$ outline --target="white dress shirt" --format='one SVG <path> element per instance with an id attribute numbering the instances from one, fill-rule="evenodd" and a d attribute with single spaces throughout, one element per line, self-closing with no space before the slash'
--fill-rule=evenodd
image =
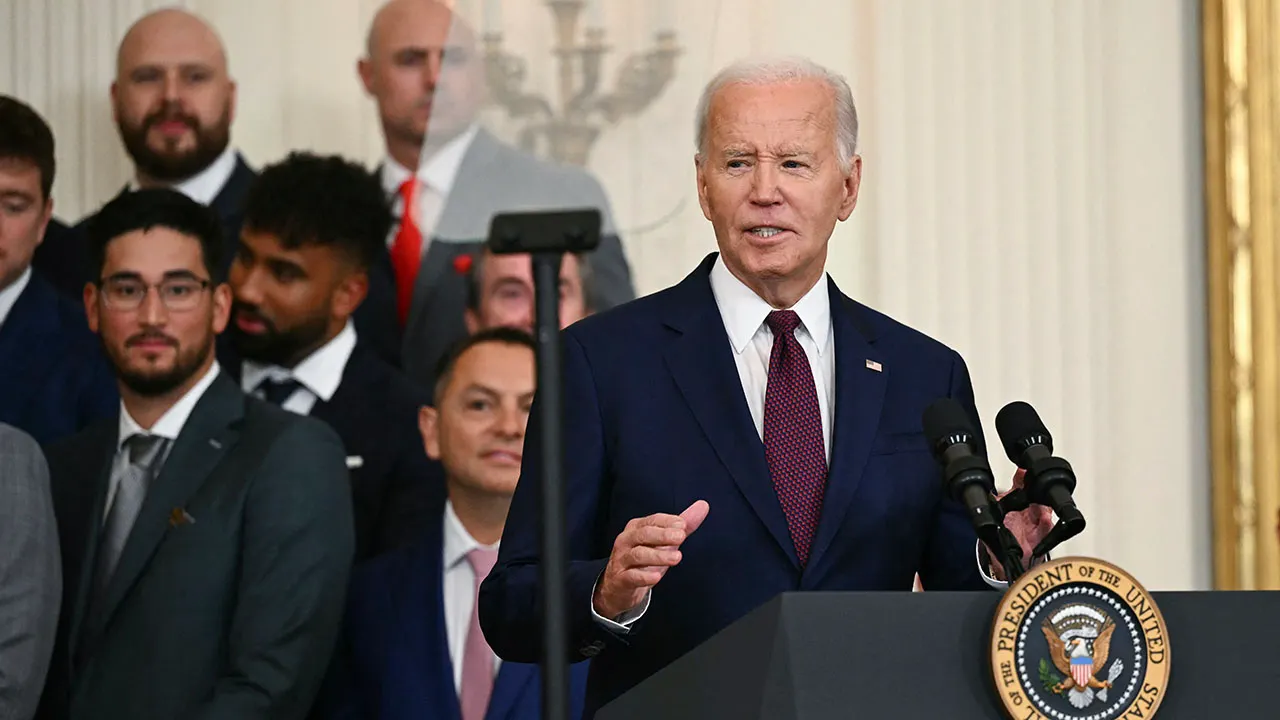
<path id="1" fill-rule="evenodd" d="M 763 442 L 764 410 L 770 357 L 774 341 L 772 332 L 765 320 L 774 309 L 730 272 L 721 257 L 717 257 L 710 274 L 711 288 L 729 338 L 740 380 L 757 433 Z M 817 283 L 790 308 L 799 316 L 801 323 L 794 331 L 794 335 L 810 361 L 820 412 L 828 464 L 831 456 L 835 378 L 835 357 L 828 285 L 825 273 Z"/>
<path id="2" fill-rule="evenodd" d="M 357 342 L 357 336 L 352 322 L 348 320 L 343 329 L 333 338 L 302 360 L 292 369 L 245 360 L 242 365 L 241 384 L 243 391 L 261 398 L 258 386 L 267 378 L 276 382 L 295 380 L 302 385 L 282 403 L 282 408 L 300 415 L 308 415 L 317 401 L 329 402 L 340 385 L 344 371 Z"/>
<path id="3" fill-rule="evenodd" d="M 444 573 L 443 588 L 444 612 L 448 649 L 452 667 L 456 693 L 460 693 L 463 668 L 463 656 L 472 613 L 476 602 L 475 572 L 467 558 L 467 553 L 476 548 L 498 549 L 499 543 L 487 546 L 480 543 L 469 534 L 454 511 L 451 501 L 446 501 L 444 513 L 443 562 Z M 494 654 L 494 671 L 495 677 L 501 666 L 501 659 Z"/>
<path id="4" fill-rule="evenodd" d="M 120 411 L 116 452 L 110 477 L 107 498 L 104 508 L 104 519 L 109 511 L 117 489 L 118 480 L 128 463 L 128 452 L 124 445 L 127 439 L 136 434 L 148 434 L 173 441 L 177 439 L 194 408 L 216 378 L 220 370 L 220 365 L 215 360 L 204 376 L 184 395 L 160 417 L 150 429 L 144 429 L 133 419 L 122 401 Z M 163 463 L 167 456 L 158 459 L 158 463 Z"/>
<path id="5" fill-rule="evenodd" d="M 29 266 L 18 278 L 7 287 L 0 291 L 0 327 L 3 326 L 18 299 L 29 283 L 32 275 L 32 270 Z"/>
<path id="6" fill-rule="evenodd" d="M 467 238 L 448 238 L 436 236 L 433 232 L 448 196 L 452 190 L 464 158 L 479 130 L 479 124 L 472 124 L 468 129 L 446 142 L 431 156 L 419 164 L 416 175 L 420 182 L 418 201 L 418 221 L 424 240 L 422 250 L 424 254 L 432 238 L 445 242 L 464 242 Z M 381 180 L 384 191 L 393 199 L 392 210 L 395 216 L 401 219 L 404 215 L 403 199 L 399 196 L 400 188 L 414 173 L 388 156 L 382 163 Z M 398 228 L 398 222 L 388 237 L 387 242 L 390 247 Z"/>
<path id="7" fill-rule="evenodd" d="M 210 205 L 221 191 L 233 173 L 237 164 L 236 151 L 229 145 L 218 158 L 204 169 L 192 177 L 169 186 L 205 206 Z M 139 186 L 136 177 L 130 184 L 130 190 L 137 190 Z"/>

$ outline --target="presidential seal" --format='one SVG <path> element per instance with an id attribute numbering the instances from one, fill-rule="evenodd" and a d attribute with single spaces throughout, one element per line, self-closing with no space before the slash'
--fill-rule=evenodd
<path id="1" fill-rule="evenodd" d="M 1164 697 L 1170 670 L 1170 653 L 1165 622 L 1150 594 L 1126 572 L 1108 563 L 1090 558 L 1070 557 L 1037 566 L 1021 577 L 1006 593 L 996 613 L 990 640 L 990 662 L 997 694 L 1008 717 L 1018 720 L 1135 720 L 1152 718 Z"/>

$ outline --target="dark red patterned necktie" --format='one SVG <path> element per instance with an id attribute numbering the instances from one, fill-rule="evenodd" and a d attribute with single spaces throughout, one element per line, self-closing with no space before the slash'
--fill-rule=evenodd
<path id="1" fill-rule="evenodd" d="M 769 364 L 765 402 L 763 439 L 770 472 L 801 566 L 806 565 L 821 511 L 828 469 L 827 465 L 821 416 L 810 362 L 794 333 L 801 321 L 795 311 L 772 311 L 765 320 L 774 336 Z"/>

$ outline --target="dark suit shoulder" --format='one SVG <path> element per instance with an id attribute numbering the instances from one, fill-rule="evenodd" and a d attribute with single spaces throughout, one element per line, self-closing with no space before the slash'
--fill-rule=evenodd
<path id="1" fill-rule="evenodd" d="M 416 414 L 418 408 L 429 402 L 429 395 L 401 371 L 387 362 L 366 346 L 358 344 L 350 357 L 343 381 L 350 381 L 359 385 L 363 396 L 377 405 L 380 412 L 387 410 L 395 412 L 411 409 Z"/>
<path id="2" fill-rule="evenodd" d="M 839 296 L 846 310 L 875 342 L 877 347 L 885 348 L 885 352 L 900 353 L 908 353 L 926 362 L 942 362 L 949 363 L 959 357 L 959 353 L 944 343 L 916 329 L 881 312 L 860 303 L 840 293 Z"/>
<path id="3" fill-rule="evenodd" d="M 434 511 L 428 516 L 424 516 L 418 535 L 411 541 L 397 548 L 357 563 L 352 572 L 352 596 L 381 589 L 394 590 L 406 582 L 420 582 L 423 570 L 430 567 L 440 572 L 443 562 L 442 511 Z"/>
<path id="4" fill-rule="evenodd" d="M 245 434 L 249 436 L 276 440 L 285 435 L 305 441 L 333 442 L 341 449 L 341 442 L 336 433 L 327 423 L 313 417 L 301 415 L 287 411 L 273 404 L 251 396 L 245 396 Z"/>

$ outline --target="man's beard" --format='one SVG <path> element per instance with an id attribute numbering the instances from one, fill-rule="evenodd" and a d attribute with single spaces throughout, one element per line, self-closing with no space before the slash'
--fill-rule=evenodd
<path id="1" fill-rule="evenodd" d="M 284 331 L 278 330 L 274 322 L 261 314 L 255 306 L 234 302 L 232 310 L 233 322 L 229 324 L 227 331 L 238 355 L 243 359 L 263 364 L 291 368 L 321 344 L 328 329 L 329 315 L 325 312 L 306 318 L 299 325 Z M 250 334 L 241 330 L 233 319 L 241 315 L 246 315 L 266 326 L 262 334 Z"/>
<path id="2" fill-rule="evenodd" d="M 187 349 L 175 344 L 177 351 L 173 367 L 167 370 L 158 372 L 139 371 L 126 367 L 126 359 L 115 351 L 104 342 L 104 347 L 117 371 L 120 381 L 131 391 L 143 397 L 156 397 L 166 395 L 190 380 L 199 370 L 212 353 L 214 337 L 211 332 L 199 346 Z"/>
<path id="3" fill-rule="evenodd" d="M 185 114 L 174 104 L 170 103 L 143 119 L 140 125 L 131 126 L 122 121 L 118 128 L 124 147 L 140 173 L 162 182 L 178 182 L 194 176 L 212 164 L 228 147 L 230 131 L 230 103 L 228 102 L 217 122 L 208 127 L 202 126 L 197 118 Z M 180 154 L 173 151 L 156 151 L 147 144 L 148 131 L 156 124 L 172 120 L 181 121 L 194 131 L 195 147 Z"/>

